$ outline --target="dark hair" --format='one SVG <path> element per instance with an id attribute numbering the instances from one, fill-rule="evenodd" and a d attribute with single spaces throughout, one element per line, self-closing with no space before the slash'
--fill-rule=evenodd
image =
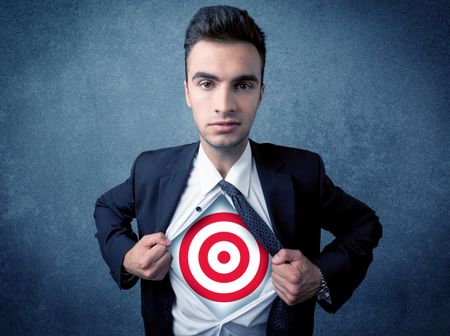
<path id="1" fill-rule="evenodd" d="M 184 46 L 185 52 L 185 72 L 187 81 L 187 59 L 194 45 L 198 42 L 202 40 L 225 43 L 241 41 L 253 44 L 256 48 L 261 58 L 262 63 L 261 76 L 261 82 L 263 82 L 264 71 L 266 50 L 265 43 L 265 36 L 263 32 L 245 10 L 229 6 L 207 6 L 199 9 L 192 19 L 186 31 Z"/>

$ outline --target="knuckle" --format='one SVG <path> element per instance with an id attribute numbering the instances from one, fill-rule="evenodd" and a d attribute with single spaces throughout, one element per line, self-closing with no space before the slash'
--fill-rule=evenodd
<path id="1" fill-rule="evenodd" d="M 156 238 L 160 239 L 164 237 L 164 234 L 161 232 L 157 232 L 159 233 L 155 233 L 153 236 Z"/>
<path id="2" fill-rule="evenodd" d="M 287 250 L 283 249 L 282 249 L 278 252 L 278 256 L 279 256 L 283 258 L 287 257 Z"/>
<path id="3" fill-rule="evenodd" d="M 301 280 L 301 277 L 299 273 L 291 273 L 289 276 L 289 282 L 295 284 L 299 284 Z"/>
<path id="4" fill-rule="evenodd" d="M 141 243 L 142 244 L 151 239 L 151 235 L 146 235 L 142 237 L 138 242 L 139 243 Z"/>
<path id="5" fill-rule="evenodd" d="M 155 273 L 153 269 L 149 269 L 145 271 L 144 270 L 144 274 L 146 278 L 150 280 L 154 278 L 155 277 Z"/>
<path id="6" fill-rule="evenodd" d="M 300 293 L 299 287 L 291 285 L 286 288 L 288 295 L 288 296 L 290 300 L 294 300 Z"/>

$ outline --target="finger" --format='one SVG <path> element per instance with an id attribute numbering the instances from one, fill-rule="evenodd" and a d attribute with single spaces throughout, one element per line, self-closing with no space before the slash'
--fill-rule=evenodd
<path id="1" fill-rule="evenodd" d="M 275 290 L 277 294 L 285 303 L 289 305 L 293 305 L 299 302 L 304 301 L 304 294 L 299 287 L 293 285 L 285 282 L 282 279 L 272 276 L 272 282 Z"/>
<path id="2" fill-rule="evenodd" d="M 144 248 L 144 251 L 141 251 L 136 257 L 134 263 L 130 267 L 130 264 L 124 265 L 129 268 L 134 268 L 140 271 L 144 271 L 149 269 L 159 259 L 163 256 L 166 251 L 166 247 L 162 245 L 158 244 L 150 248 Z"/>
<path id="3" fill-rule="evenodd" d="M 302 273 L 298 268 L 291 264 L 281 264 L 279 265 L 273 265 L 272 268 L 272 275 L 276 275 L 285 282 L 293 284 L 297 284 L 301 283 Z"/>
<path id="4" fill-rule="evenodd" d="M 140 245 L 146 247 L 150 248 L 157 244 L 160 244 L 166 246 L 170 246 L 171 242 L 170 241 L 163 233 L 162 234 L 161 232 L 153 234 L 143 236 L 139 242 Z"/>
<path id="5" fill-rule="evenodd" d="M 143 255 L 146 261 L 147 266 L 148 265 L 156 263 L 167 251 L 167 249 L 164 245 L 158 244 L 157 244 L 152 247 L 146 250 L 146 251 Z"/>
<path id="6" fill-rule="evenodd" d="M 288 295 L 288 294 L 285 289 L 279 286 L 278 284 L 274 283 L 273 282 L 274 288 L 274 289 L 278 297 L 280 297 L 280 299 L 286 303 L 286 304 L 291 305 L 291 301 L 292 302 Z"/>
<path id="7" fill-rule="evenodd" d="M 168 252 L 167 252 L 147 270 L 143 272 L 145 279 L 150 280 L 162 280 L 168 272 L 170 269 L 172 258 L 173 260 L 172 255 Z"/>
<path id="8" fill-rule="evenodd" d="M 171 266 L 171 263 L 173 259 L 172 255 L 168 252 L 163 256 L 163 257 L 158 260 L 157 265 L 158 270 L 157 275 L 157 280 L 162 280 L 166 275 L 169 271 Z"/>
<path id="9" fill-rule="evenodd" d="M 278 288 L 284 292 L 286 292 L 288 291 L 288 287 L 292 285 L 291 284 L 286 278 L 281 275 L 274 273 L 272 273 L 272 281 Z"/>
<path id="10" fill-rule="evenodd" d="M 272 282 L 274 283 L 287 294 L 290 298 L 299 296 L 303 289 L 302 277 L 300 273 L 292 272 L 281 274 L 282 275 L 272 272 Z"/>
<path id="11" fill-rule="evenodd" d="M 281 277 L 285 277 L 285 274 L 289 272 L 289 271 L 287 268 L 288 265 L 286 264 L 274 264 L 276 265 L 272 265 L 272 275 L 275 274 L 276 274 Z"/>

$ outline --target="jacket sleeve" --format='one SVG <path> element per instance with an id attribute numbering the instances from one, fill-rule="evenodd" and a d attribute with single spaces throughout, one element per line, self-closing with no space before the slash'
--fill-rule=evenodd
<path id="1" fill-rule="evenodd" d="M 332 305 L 319 300 L 321 307 L 329 312 L 335 312 L 349 299 L 356 288 L 363 280 L 373 257 L 373 251 L 382 235 L 382 227 L 374 211 L 358 200 L 345 193 L 342 189 L 334 185 L 325 172 L 323 161 L 320 159 L 319 168 L 320 180 L 320 201 L 319 216 L 321 227 L 333 234 L 335 238 L 330 244 L 326 245 L 319 256 L 314 262 L 321 270 L 330 290 Z"/>
<path id="2" fill-rule="evenodd" d="M 96 237 L 98 241 L 102 255 L 110 269 L 111 275 L 121 289 L 127 289 L 133 287 L 136 283 L 138 279 L 123 271 L 122 265 L 125 255 L 136 243 L 138 239 L 131 226 L 131 221 L 135 218 L 134 193 L 134 180 L 137 158 L 133 165 L 130 176 L 126 181 L 110 190 L 97 199 L 94 215 L 97 229 Z"/>

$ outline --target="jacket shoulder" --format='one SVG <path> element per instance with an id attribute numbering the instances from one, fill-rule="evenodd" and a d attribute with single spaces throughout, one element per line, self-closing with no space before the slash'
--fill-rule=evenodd
<path id="1" fill-rule="evenodd" d="M 293 147 L 279 145 L 271 143 L 254 143 L 253 141 L 253 146 L 254 146 L 260 150 L 261 150 L 273 153 L 278 153 L 282 155 L 284 154 L 287 155 L 298 155 L 308 157 L 314 157 L 318 156 L 318 154 L 314 152 L 305 149 Z"/>
<path id="2" fill-rule="evenodd" d="M 294 166 L 298 166 L 298 164 L 307 165 L 315 165 L 320 164 L 321 160 L 322 160 L 319 154 L 305 149 L 285 146 L 269 143 L 252 143 L 252 147 L 256 155 L 256 156 L 263 157 L 267 160 L 274 161 L 278 161 L 282 163 L 284 167 Z"/>
<path id="3" fill-rule="evenodd" d="M 139 154 L 135 161 L 136 168 L 144 166 L 144 167 L 155 166 L 160 168 L 164 168 L 172 162 L 177 159 L 182 163 L 191 160 L 194 156 L 198 149 L 199 142 L 187 144 L 145 151 Z"/>

